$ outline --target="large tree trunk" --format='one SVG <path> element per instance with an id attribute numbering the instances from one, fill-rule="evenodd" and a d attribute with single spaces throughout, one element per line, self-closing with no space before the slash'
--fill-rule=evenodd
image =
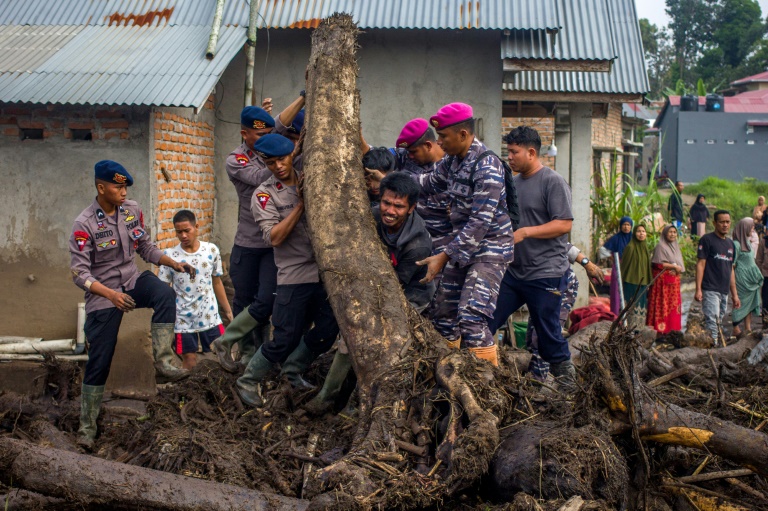
<path id="1" fill-rule="evenodd" d="M 378 400 L 376 393 L 397 383 L 390 381 L 392 367 L 400 359 L 400 352 L 411 337 L 407 303 L 401 290 L 395 273 L 378 237 L 365 191 L 360 142 L 359 94 L 356 88 L 357 68 L 355 57 L 357 28 L 348 15 L 335 15 L 322 23 L 312 36 L 312 53 L 309 61 L 304 148 L 304 162 L 306 210 L 314 251 L 332 306 L 351 355 L 365 403 L 372 404 Z"/>
<path id="2" fill-rule="evenodd" d="M 265 510 L 302 510 L 306 508 L 307 502 L 286 497 L 267 494 L 230 485 L 211 482 L 104 460 L 97 458 L 52 448 L 46 448 L 13 439 L 3 438 L 0 442 L 0 475 L 3 481 L 11 481 L 14 486 L 46 495 L 66 499 L 69 503 L 76 502 L 84 507 L 91 506 L 113 509 L 144 509 L 177 511 L 190 510 Z"/>
<path id="3" fill-rule="evenodd" d="M 462 375 L 472 374 L 474 362 L 463 353 L 448 354 L 447 345 L 430 324 L 408 305 L 395 273 L 376 232 L 365 189 L 360 142 L 359 95 L 356 84 L 358 70 L 355 56 L 357 29 L 349 15 L 334 15 L 323 21 L 312 36 L 312 48 L 307 75 L 307 101 L 303 149 L 306 210 L 315 256 L 343 337 L 348 346 L 357 377 L 360 400 L 360 424 L 350 453 L 341 461 L 318 472 L 319 490 L 340 489 L 350 498 L 367 498 L 366 505 L 388 508 L 398 504 L 388 498 L 403 500 L 397 489 L 405 485 L 424 500 L 410 504 L 414 507 L 438 502 L 445 493 L 466 487 L 485 473 L 498 441 L 497 419 L 485 404 L 479 404 Z M 444 432 L 435 439 L 431 437 L 435 419 L 430 393 L 436 384 L 445 391 L 442 401 L 447 404 Z M 400 452 L 410 455 L 413 464 L 395 467 L 376 460 L 388 459 Z M 338 505 L 339 493 L 317 501 L 317 507 Z M 496 401 L 509 402 L 506 396 Z M 433 492 L 420 491 L 429 486 Z M 434 439 L 442 443 L 436 449 Z"/>

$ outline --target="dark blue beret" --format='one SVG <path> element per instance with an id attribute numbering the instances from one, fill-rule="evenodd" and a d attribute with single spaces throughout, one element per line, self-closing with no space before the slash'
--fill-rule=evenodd
<path id="1" fill-rule="evenodd" d="M 103 160 L 95 163 L 95 178 L 101 180 L 117 184 L 124 184 L 128 186 L 132 186 L 134 181 L 132 177 L 122 165 L 114 161 L 108 160 Z"/>
<path id="2" fill-rule="evenodd" d="M 241 125 L 249 128 L 258 129 L 271 128 L 275 126 L 274 120 L 270 114 L 260 107 L 252 106 L 248 106 L 243 109 L 241 113 Z"/>
<path id="3" fill-rule="evenodd" d="M 304 109 L 301 109 L 298 113 L 289 127 L 287 127 L 288 131 L 294 133 L 299 134 L 303 127 L 304 123 L 305 113 Z"/>
<path id="4" fill-rule="evenodd" d="M 285 156 L 291 153 L 294 149 L 294 143 L 289 139 L 279 134 L 273 134 L 275 133 L 265 135 L 259 138 L 254 145 L 253 149 L 262 159 Z"/>

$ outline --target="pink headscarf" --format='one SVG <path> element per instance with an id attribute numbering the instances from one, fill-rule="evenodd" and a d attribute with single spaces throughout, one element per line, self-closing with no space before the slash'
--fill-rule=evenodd
<path id="1" fill-rule="evenodd" d="M 678 230 L 672 225 L 667 225 L 663 229 L 658 243 L 654 249 L 651 262 L 657 264 L 661 264 L 665 263 L 679 265 L 685 272 L 683 258 L 681 250 L 677 242 L 670 242 L 665 238 L 670 229 Z"/>

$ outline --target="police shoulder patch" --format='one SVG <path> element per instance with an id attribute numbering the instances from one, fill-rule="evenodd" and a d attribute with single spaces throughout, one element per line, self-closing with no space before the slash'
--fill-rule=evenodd
<path id="1" fill-rule="evenodd" d="M 263 210 L 266 209 L 268 202 L 271 197 L 269 193 L 263 192 L 261 192 L 257 194 L 257 199 L 259 203 Z"/>
<path id="2" fill-rule="evenodd" d="M 77 230 L 74 233 L 75 240 L 77 244 L 79 251 L 82 251 L 85 245 L 90 237 L 88 233 L 84 231 Z"/>
<path id="3" fill-rule="evenodd" d="M 241 165 L 245 165 L 250 162 L 249 158 L 246 155 L 242 154 L 236 154 L 235 157 L 236 161 Z"/>

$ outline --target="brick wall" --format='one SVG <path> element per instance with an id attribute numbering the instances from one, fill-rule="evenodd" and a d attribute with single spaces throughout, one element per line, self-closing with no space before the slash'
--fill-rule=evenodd
<path id="1" fill-rule="evenodd" d="M 83 142 L 127 140 L 142 133 L 141 126 L 136 126 L 135 121 L 143 120 L 144 113 L 131 107 L 117 106 L 47 105 L 9 104 L 0 104 L 0 137 L 23 139 L 26 130 L 42 131 L 42 140 L 51 139 L 72 139 L 73 135 L 88 136 Z M 34 143 L 33 138 L 24 141 Z"/>
<path id="2" fill-rule="evenodd" d="M 207 241 L 211 238 L 214 222 L 215 200 L 214 149 L 214 127 L 212 121 L 203 119 L 211 116 L 195 115 L 191 109 L 171 108 L 158 108 L 153 111 L 154 164 L 153 169 L 157 184 L 157 220 L 158 226 L 156 238 L 159 248 L 165 248 L 175 245 L 177 241 L 172 222 L 173 215 L 180 209 L 188 209 L 194 212 L 197 218 L 200 239 Z M 206 109 L 212 108 L 213 104 L 212 100 L 206 104 Z"/>
<path id="3" fill-rule="evenodd" d="M 621 149 L 622 142 L 621 104 L 609 104 L 607 113 L 598 109 L 595 113 L 592 123 L 592 146 L 615 147 Z M 521 125 L 526 125 L 537 129 L 541 137 L 543 145 L 550 145 L 554 140 L 554 117 L 550 115 L 542 116 L 508 117 L 502 117 L 502 138 L 512 129 Z M 545 156 L 541 158 L 543 164 L 555 169 L 556 158 Z M 610 155 L 606 153 L 603 157 L 601 164 L 610 170 L 611 162 Z M 617 169 L 621 172 L 621 157 L 617 157 Z M 506 158 L 506 145 L 502 143 L 502 153 Z M 569 148 L 558 148 L 558 150 L 566 150 Z"/>
<path id="4" fill-rule="evenodd" d="M 502 139 L 512 129 L 522 125 L 526 125 L 532 127 L 538 131 L 542 141 L 542 145 L 548 145 L 554 142 L 554 117 L 550 116 L 542 117 L 502 117 Z M 542 163 L 550 168 L 555 169 L 555 157 L 543 156 L 541 159 Z M 502 141 L 502 156 L 506 157 L 507 153 L 506 144 Z"/>
<path id="5" fill-rule="evenodd" d="M 592 131 L 592 142 L 593 146 L 606 147 L 613 147 L 622 150 L 622 133 L 621 110 L 621 104 L 608 104 L 608 110 L 605 116 L 602 111 L 593 116 Z M 610 171 L 612 167 L 612 155 L 608 153 L 603 153 L 600 165 L 601 169 Z M 615 157 L 617 172 L 622 172 L 622 156 Z"/>

